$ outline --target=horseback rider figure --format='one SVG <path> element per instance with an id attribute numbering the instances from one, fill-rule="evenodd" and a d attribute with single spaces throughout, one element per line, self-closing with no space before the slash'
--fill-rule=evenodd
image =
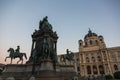
<path id="1" fill-rule="evenodd" d="M 70 52 L 68 48 L 66 51 L 67 55 L 66 53 L 66 58 L 70 59 L 71 57 L 70 56 L 71 50 Z"/>
<path id="2" fill-rule="evenodd" d="M 9 56 L 8 55 L 5 59 L 5 62 L 7 58 L 11 58 L 11 63 L 12 65 L 12 60 L 16 58 L 19 58 L 19 61 L 17 61 L 17 65 L 21 60 L 21 65 L 23 62 L 23 56 L 27 59 L 26 53 L 21 53 L 20 50 L 20 46 L 17 46 L 17 49 L 15 51 L 13 48 L 9 48 L 8 51 L 10 53 Z"/>
<path id="3" fill-rule="evenodd" d="M 68 48 L 66 51 L 67 54 L 70 54 L 71 50 L 70 52 Z"/>
<path id="4" fill-rule="evenodd" d="M 68 60 L 70 63 L 70 65 L 73 60 L 74 62 L 74 56 L 73 52 L 69 51 L 69 49 L 66 49 L 66 54 L 65 55 L 61 55 L 60 61 L 61 60 L 63 65 L 63 63 L 66 64 L 66 60 Z"/>
<path id="5" fill-rule="evenodd" d="M 20 53 L 20 46 L 18 44 L 16 51 L 15 49 L 15 53 L 14 56 L 17 56 L 15 55 Z M 14 58 L 15 58 L 16 57 L 14 57 Z"/>

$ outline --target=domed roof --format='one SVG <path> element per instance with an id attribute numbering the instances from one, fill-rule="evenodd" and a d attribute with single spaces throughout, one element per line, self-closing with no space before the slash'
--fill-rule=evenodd
<path id="1" fill-rule="evenodd" d="M 88 36 L 89 37 L 97 36 L 97 34 L 92 32 L 89 28 L 89 31 L 88 32 L 85 36 L 84 38 L 85 40 Z"/>
<path id="2" fill-rule="evenodd" d="M 102 35 L 98 36 L 103 38 L 103 36 Z"/>

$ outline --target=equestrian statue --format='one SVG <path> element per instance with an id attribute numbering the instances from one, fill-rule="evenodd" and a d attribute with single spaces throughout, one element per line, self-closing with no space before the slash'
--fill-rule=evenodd
<path id="1" fill-rule="evenodd" d="M 62 55 L 61 54 L 60 61 L 65 64 L 66 64 L 66 61 L 69 61 L 71 65 L 72 60 L 73 62 L 74 60 L 74 53 L 70 51 L 68 50 L 70 49 L 66 49 L 66 53 L 68 54 Z"/>
<path id="2" fill-rule="evenodd" d="M 21 60 L 21 64 L 23 64 L 23 56 L 27 59 L 26 53 L 21 53 L 20 50 L 20 46 L 17 46 L 17 49 L 15 51 L 13 48 L 9 48 L 7 52 L 11 53 L 9 54 L 10 55 L 5 58 L 5 62 L 7 59 L 7 58 L 11 58 L 11 60 L 10 64 L 12 64 L 12 60 L 16 58 L 19 58 L 19 61 L 17 61 L 17 65 Z"/>

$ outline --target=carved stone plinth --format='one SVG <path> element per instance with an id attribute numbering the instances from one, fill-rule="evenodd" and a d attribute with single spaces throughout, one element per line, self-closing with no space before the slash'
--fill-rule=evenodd
<path id="1" fill-rule="evenodd" d="M 26 64 L 22 65 L 18 64 L 9 64 L 4 67 L 6 68 L 2 74 L 2 76 L 0 76 L 2 79 L 7 79 L 8 77 L 12 77 L 16 79 L 14 80 L 30 80 L 34 78 L 30 78 L 33 76 L 35 79 L 36 80 L 63 80 L 67 79 L 69 80 L 75 76 L 76 74 L 74 70 L 74 67 L 69 65 L 70 66 L 65 65 L 67 66 L 63 65 L 65 66 L 59 65 L 55 65 L 57 66 L 55 71 L 52 63 L 51 60 L 44 60 L 40 63 L 42 64 L 35 64 L 34 74 L 32 74 L 32 70 L 33 64 Z"/>
<path id="2" fill-rule="evenodd" d="M 53 63 L 51 60 L 47 59 L 45 60 L 41 60 L 40 69 L 41 70 L 54 70 Z"/>

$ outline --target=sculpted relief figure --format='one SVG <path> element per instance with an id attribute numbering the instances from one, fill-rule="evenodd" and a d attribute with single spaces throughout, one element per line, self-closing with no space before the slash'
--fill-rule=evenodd
<path id="1" fill-rule="evenodd" d="M 47 58 L 49 57 L 50 49 L 49 51 L 50 47 L 49 49 L 49 44 L 47 40 L 48 39 L 44 39 L 42 49 L 43 47 L 43 54 L 44 56 L 42 57 Z"/>

